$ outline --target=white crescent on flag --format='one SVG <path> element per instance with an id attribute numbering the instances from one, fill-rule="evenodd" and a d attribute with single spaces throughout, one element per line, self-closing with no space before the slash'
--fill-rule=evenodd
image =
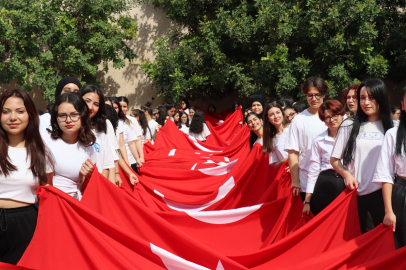
<path id="1" fill-rule="evenodd" d="M 224 198 L 230 191 L 235 185 L 234 177 L 230 177 L 219 189 L 218 193 L 215 199 L 212 201 L 205 204 L 199 205 L 188 205 L 179 203 L 166 199 L 165 198 L 163 194 L 156 190 L 154 190 L 154 193 L 160 196 L 165 203 L 166 203 L 169 208 L 179 211 L 183 211 L 185 212 L 189 211 L 194 212 L 198 212 L 205 209 Z"/>
<path id="2" fill-rule="evenodd" d="M 235 160 L 229 163 L 224 163 L 218 166 L 210 168 L 198 169 L 201 172 L 207 175 L 214 176 L 224 175 L 230 172 L 233 167 L 238 160 L 238 159 Z M 208 161 L 203 164 L 210 163 L 215 163 L 214 161 L 210 162 Z"/>

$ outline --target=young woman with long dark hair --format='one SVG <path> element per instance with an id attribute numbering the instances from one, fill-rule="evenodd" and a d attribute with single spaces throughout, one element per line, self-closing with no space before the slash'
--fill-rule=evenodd
<path id="1" fill-rule="evenodd" d="M 119 148 L 118 143 L 116 138 L 121 136 L 120 140 L 123 145 L 121 146 L 124 147 L 124 151 L 126 151 L 125 149 L 123 135 L 123 131 L 118 130 L 119 120 L 120 120 L 117 113 L 116 112 L 113 107 L 108 104 L 105 105 L 106 108 L 106 112 L 107 118 L 111 124 L 113 129 L 114 135 L 114 139 L 117 146 L 115 146 L 115 151 L 119 159 L 117 163 L 116 162 L 116 175 L 119 177 L 116 177 L 116 182 L 119 187 L 123 183 L 118 172 L 119 172 L 119 167 L 120 165 L 121 169 L 125 171 L 129 177 L 130 183 L 135 184 L 139 182 L 138 177 L 134 174 L 132 170 L 130 170 L 127 164 L 119 152 Z"/>
<path id="2" fill-rule="evenodd" d="M 205 122 L 205 119 L 204 114 L 202 110 L 196 110 L 194 116 L 190 125 L 189 132 L 190 136 L 191 136 L 200 141 L 206 141 L 208 137 L 211 133 Z"/>
<path id="3" fill-rule="evenodd" d="M 118 101 L 117 105 L 121 108 L 124 114 L 131 122 L 131 127 L 134 129 L 137 139 L 135 142 L 136 148 L 139 155 L 139 159 L 141 163 L 144 163 L 145 161 L 143 147 L 142 138 L 142 130 L 138 122 L 135 118 L 130 115 L 127 115 L 127 114 L 129 107 L 129 102 L 127 98 L 123 96 L 117 98 L 113 98 L 114 102 L 116 100 Z"/>
<path id="4" fill-rule="evenodd" d="M 196 108 L 193 106 L 192 105 L 189 109 L 189 122 L 190 124 L 192 120 L 196 111 Z"/>
<path id="5" fill-rule="evenodd" d="M 327 85 L 323 79 L 318 77 L 309 77 L 301 86 L 303 94 L 305 94 L 310 107 L 302 112 L 294 118 L 290 126 L 289 134 L 285 145 L 285 149 L 289 154 L 288 158 L 289 162 L 290 171 L 292 179 L 293 193 L 296 197 L 299 193 L 304 201 L 307 184 L 308 170 L 309 161 L 308 156 L 310 155 L 312 140 L 318 135 L 327 129 L 325 123 L 321 121 L 318 115 L 318 109 L 323 103 L 325 95 L 329 89 Z"/>
<path id="6" fill-rule="evenodd" d="M 370 213 L 374 226 L 376 226 L 382 222 L 385 213 L 381 187 L 372 181 L 386 131 L 393 127 L 393 123 L 390 115 L 389 94 L 383 81 L 379 79 L 370 79 L 361 84 L 357 91 L 357 95 L 358 109 L 355 117 L 346 119 L 342 124 L 338 132 L 334 146 L 331 155 L 331 163 L 333 167 L 345 180 L 345 184 L 350 190 L 357 189 L 357 196 L 359 220 L 362 234 L 366 232 L 368 212 Z"/>
<path id="7" fill-rule="evenodd" d="M 344 118 L 345 112 L 344 108 L 338 100 L 328 100 L 323 102 L 319 109 L 319 117 L 326 125 L 328 129 L 316 137 L 313 141 L 311 148 L 309 170 L 306 192 L 305 202 L 303 210 L 308 216 L 310 211 L 316 215 L 322 211 L 326 207 L 345 189 L 344 179 L 334 170 L 330 162 L 330 156 L 338 130 Z"/>
<path id="8" fill-rule="evenodd" d="M 120 151 L 126 163 L 131 166 L 132 169 L 137 172 L 138 171 L 137 167 L 141 167 L 142 165 L 136 144 L 138 139 L 141 144 L 141 136 L 137 137 L 135 132 L 132 126 L 131 120 L 128 118 L 126 116 L 122 110 L 117 98 L 109 97 L 113 107 L 117 113 L 120 120 L 118 126 L 116 135 L 119 142 L 120 147 Z M 121 151 L 123 144 L 125 146 L 125 150 Z M 123 135 L 121 138 L 121 132 Z"/>
<path id="9" fill-rule="evenodd" d="M 34 233 L 37 221 L 37 209 L 35 205 L 37 201 L 36 188 L 41 185 L 52 185 L 54 166 L 54 159 L 51 152 L 42 141 L 39 130 L 39 118 L 34 103 L 28 94 L 20 89 L 12 89 L 4 92 L 0 97 L 1 114 L 0 137 L 0 239 L 0 262 L 17 264 L 31 240 Z"/>
<path id="10" fill-rule="evenodd" d="M 252 136 L 250 138 L 250 144 L 251 148 L 253 147 L 255 143 L 259 143 L 262 147 L 263 145 L 263 130 L 264 132 L 263 126 L 262 119 L 258 117 L 257 113 L 251 112 L 249 113 L 248 113 L 245 119 L 247 125 L 251 131 Z"/>
<path id="11" fill-rule="evenodd" d="M 382 186 L 382 192 L 385 210 L 385 214 L 382 222 L 387 226 L 393 226 L 395 244 L 397 249 L 406 246 L 406 210 L 405 206 L 406 196 L 406 117 L 406 87 L 402 89 L 402 98 L 401 105 L 402 107 L 399 126 L 388 130 L 385 135 L 380 154 L 377 164 L 373 180 L 373 183 Z"/>
<path id="12" fill-rule="evenodd" d="M 166 110 L 170 120 L 174 121 L 173 117 L 176 110 L 175 105 L 176 104 L 171 103 L 167 103 L 165 106 Z"/>
<path id="13" fill-rule="evenodd" d="M 180 119 L 178 123 L 178 126 L 181 131 L 189 135 L 189 128 L 190 128 L 188 116 L 186 112 L 182 112 L 180 115 Z"/>
<path id="14" fill-rule="evenodd" d="M 399 126 L 400 121 L 401 109 L 399 106 L 392 106 L 391 109 L 391 116 L 393 120 L 394 126 Z"/>
<path id="15" fill-rule="evenodd" d="M 93 170 L 93 165 L 97 163 L 97 157 L 93 145 L 97 140 L 91 129 L 92 125 L 89 116 L 89 110 L 84 100 L 76 93 L 65 93 L 57 98 L 51 113 L 51 131 L 49 128 L 47 134 L 42 134 L 44 141 L 52 152 L 55 158 L 55 171 L 53 179 L 53 185 L 73 197 L 79 200 L 81 199 L 80 185 L 84 178 L 89 178 Z"/>
<path id="16" fill-rule="evenodd" d="M 288 124 L 284 116 L 282 106 L 275 102 L 271 102 L 273 103 L 269 103 L 265 106 L 263 119 L 265 119 L 263 123 L 263 154 L 269 154 L 269 164 L 273 164 L 277 168 L 287 160 L 288 154 L 285 150 L 285 140 L 289 133 Z"/>
<path id="17" fill-rule="evenodd" d="M 139 124 L 142 129 L 142 137 L 141 135 L 142 143 L 144 144 L 151 140 L 151 132 L 144 112 L 138 109 L 134 109 L 133 111 L 132 109 L 132 116 L 137 120 Z"/>
<path id="18" fill-rule="evenodd" d="M 173 116 L 173 122 L 177 125 L 179 124 L 180 120 L 180 113 L 182 113 L 178 110 L 176 110 Z"/>
<path id="19" fill-rule="evenodd" d="M 113 183 L 117 184 L 116 177 L 115 162 L 118 161 L 118 157 L 115 153 L 115 150 L 107 134 L 107 125 L 105 103 L 103 94 L 96 85 L 86 85 L 80 89 L 78 93 L 86 103 L 89 109 L 89 118 L 91 119 L 92 129 L 97 141 L 92 145 L 95 149 L 97 158 L 98 170 L 99 172 Z"/>
<path id="20" fill-rule="evenodd" d="M 158 124 L 155 128 L 155 131 L 158 132 L 160 128 L 164 126 L 166 122 L 169 118 L 168 112 L 164 106 L 158 106 L 157 111 L 157 115 L 156 113 L 157 120 L 156 120 Z"/>
<path id="21" fill-rule="evenodd" d="M 187 99 L 182 99 L 181 102 L 181 109 L 179 111 L 181 112 L 185 112 L 189 117 L 189 103 Z"/>

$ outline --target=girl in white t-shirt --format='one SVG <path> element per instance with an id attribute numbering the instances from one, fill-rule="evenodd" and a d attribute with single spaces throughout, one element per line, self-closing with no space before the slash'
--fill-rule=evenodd
<path id="1" fill-rule="evenodd" d="M 121 141 L 122 145 L 123 151 L 126 151 L 124 143 L 124 139 L 123 131 L 118 130 L 119 120 L 118 116 L 116 112 L 113 107 L 106 102 L 106 106 L 105 104 L 107 116 L 111 124 L 111 127 L 113 131 L 114 135 L 111 139 L 111 141 L 114 141 L 116 146 L 115 147 L 115 151 L 119 159 L 116 165 L 116 176 L 117 175 L 119 179 L 120 177 L 119 173 L 117 174 L 119 171 L 119 166 L 129 177 L 129 181 L 130 179 L 131 184 L 136 184 L 139 182 L 138 178 L 128 166 L 124 159 L 123 158 L 118 151 L 122 148 L 119 145 L 118 141 Z M 120 180 L 118 185 L 122 184 L 121 178 Z M 119 138 L 117 141 L 117 137 Z"/>
<path id="2" fill-rule="evenodd" d="M 205 119 L 204 114 L 202 110 L 196 110 L 194 116 L 190 125 L 189 132 L 191 136 L 200 141 L 206 141 L 208 137 L 211 133 L 205 122 Z"/>
<path id="3" fill-rule="evenodd" d="M 104 97 L 101 91 L 94 85 L 86 85 L 80 89 L 78 93 L 88 105 L 90 117 L 92 125 L 92 131 L 96 137 L 96 141 L 93 145 L 96 152 L 98 168 L 99 172 L 113 183 L 115 184 L 119 184 L 121 179 L 116 179 L 115 161 L 118 161 L 118 157 L 115 153 L 115 150 L 112 145 L 107 134 L 107 124 Z"/>
<path id="4" fill-rule="evenodd" d="M 283 164 L 287 160 L 288 154 L 285 150 L 285 146 L 284 148 L 286 138 L 289 131 L 288 124 L 285 119 L 282 106 L 275 102 L 271 102 L 273 103 L 269 103 L 265 106 L 263 120 L 264 118 L 264 124 L 263 147 L 263 154 L 269 154 L 269 163 L 277 167 Z"/>
<path id="5" fill-rule="evenodd" d="M 189 128 L 190 128 L 188 116 L 186 112 L 182 112 L 180 115 L 180 119 L 178 123 L 178 128 L 183 132 L 188 135 L 189 135 Z"/>
<path id="6" fill-rule="evenodd" d="M 188 100 L 184 99 L 182 99 L 181 102 L 181 107 L 180 112 L 185 112 L 189 117 L 189 104 Z"/>
<path id="7" fill-rule="evenodd" d="M 385 135 L 384 140 L 375 171 L 373 183 L 382 186 L 382 191 L 385 210 L 385 215 L 383 221 L 384 225 L 393 227 L 395 243 L 397 249 L 406 246 L 406 210 L 405 206 L 406 196 L 406 113 L 406 87 L 402 89 L 402 96 L 401 105 L 402 107 L 399 126 L 388 130 Z"/>
<path id="8" fill-rule="evenodd" d="M 318 77 L 312 76 L 305 80 L 301 87 L 309 105 L 309 108 L 303 111 L 292 120 L 289 129 L 289 134 L 285 144 L 285 149 L 288 153 L 288 160 L 292 179 L 293 195 L 298 195 L 299 193 L 304 201 L 306 192 L 309 162 L 309 157 L 311 150 L 311 145 L 314 138 L 327 129 L 325 123 L 320 120 L 318 114 L 318 109 L 323 103 L 325 95 L 329 89 L 327 85 L 323 79 Z"/>
<path id="9" fill-rule="evenodd" d="M 263 126 L 262 119 L 258 117 L 258 116 L 256 113 L 252 112 L 249 113 L 248 113 L 245 119 L 248 127 L 255 136 L 256 140 L 251 147 L 251 149 L 256 142 L 262 146 L 263 144 Z"/>
<path id="10" fill-rule="evenodd" d="M 315 215 L 319 213 L 333 201 L 345 188 L 344 179 L 337 172 L 333 170 L 330 161 L 331 153 L 338 130 L 344 118 L 345 112 L 344 108 L 338 100 L 327 100 L 319 107 L 319 117 L 326 125 L 328 129 L 316 137 L 313 141 L 311 148 L 311 153 L 309 157 L 309 171 L 303 212 L 309 215 L 310 211 Z"/>
<path id="11" fill-rule="evenodd" d="M 151 136 L 151 131 L 149 127 L 148 122 L 147 120 L 144 112 L 138 109 L 133 109 L 135 110 L 132 110 L 131 116 L 135 118 L 138 122 L 139 126 L 141 127 L 142 133 L 141 137 L 142 141 L 142 144 L 144 144 L 150 141 L 151 141 L 152 137 Z"/>
<path id="12" fill-rule="evenodd" d="M 83 99 L 76 93 L 67 93 L 58 97 L 52 110 L 51 115 L 51 126 L 52 130 L 48 130 L 46 134 L 42 134 L 42 138 L 53 154 L 55 159 L 55 171 L 53 179 L 53 185 L 73 197 L 79 200 L 81 199 L 80 185 L 85 178 L 90 178 L 94 168 L 93 165 L 97 163 L 97 157 L 93 145 L 97 140 L 91 129 L 91 124 L 89 116 L 89 110 Z"/>
<path id="13" fill-rule="evenodd" d="M 378 159 L 386 131 L 394 126 L 390 114 L 389 100 L 388 98 L 389 94 L 383 81 L 376 79 L 370 79 L 361 84 L 357 91 L 358 108 L 356 116 L 348 119 L 343 122 L 338 132 L 337 136 L 331 156 L 331 163 L 334 169 L 345 179 L 345 183 L 348 189 L 357 189 L 358 198 L 357 196 L 359 220 L 362 233 L 366 233 L 368 212 L 370 213 L 374 226 L 376 226 L 382 222 L 385 213 L 382 194 L 380 186 L 372 182 Z"/>
<path id="14" fill-rule="evenodd" d="M 54 163 L 52 154 L 41 139 L 39 131 L 39 119 L 35 105 L 29 95 L 21 89 L 13 89 L 5 91 L 0 97 L 1 115 L 0 140 L 0 237 L 0 262 L 12 264 L 17 264 L 31 240 L 34 233 L 37 221 L 37 207 L 34 206 L 37 201 L 36 189 L 40 185 L 52 185 L 53 168 Z"/>

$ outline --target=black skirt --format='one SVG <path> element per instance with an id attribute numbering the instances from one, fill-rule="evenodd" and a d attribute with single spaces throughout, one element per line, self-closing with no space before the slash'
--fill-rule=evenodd
<path id="1" fill-rule="evenodd" d="M 311 211 L 315 216 L 319 213 L 338 197 L 341 193 L 346 188 L 343 177 L 334 170 L 327 170 L 320 173 L 316 182 L 311 200 L 310 207 L 311 207 Z"/>
<path id="2" fill-rule="evenodd" d="M 393 211 L 396 217 L 396 226 L 394 234 L 395 244 L 397 249 L 398 249 L 406 245 L 406 187 L 406 180 L 398 176 L 395 179 L 392 191 L 392 205 Z"/>

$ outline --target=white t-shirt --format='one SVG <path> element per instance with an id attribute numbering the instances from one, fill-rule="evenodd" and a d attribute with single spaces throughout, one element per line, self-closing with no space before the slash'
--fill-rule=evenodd
<path id="1" fill-rule="evenodd" d="M 131 121 L 131 125 L 133 128 L 135 132 L 136 137 L 141 136 L 142 136 L 142 129 L 138 122 L 136 118 L 132 116 L 126 115 L 127 118 Z"/>
<path id="2" fill-rule="evenodd" d="M 269 154 L 269 164 L 272 164 L 280 161 L 288 157 L 288 152 L 285 151 L 285 146 L 286 138 L 288 137 L 289 133 L 289 127 L 291 126 L 287 126 L 282 133 L 283 134 L 277 134 L 274 139 L 274 150 L 273 152 Z"/>
<path id="3" fill-rule="evenodd" d="M 294 118 L 290 126 L 289 134 L 286 140 L 285 145 L 285 151 L 293 150 L 299 152 L 299 173 L 300 185 L 302 192 L 306 192 L 308 172 L 310 151 L 311 151 L 311 145 L 315 137 L 327 129 L 327 127 L 323 121 L 321 121 L 318 115 L 314 115 L 309 113 L 307 109 L 306 109 Z"/>
<path id="4" fill-rule="evenodd" d="M 108 137 L 113 148 L 115 150 L 119 149 L 118 141 L 116 137 L 114 129 L 111 122 L 108 120 L 106 120 L 107 132 Z"/>
<path id="5" fill-rule="evenodd" d="M 394 127 L 398 127 L 400 122 L 400 120 L 393 120 Z"/>
<path id="6" fill-rule="evenodd" d="M 150 129 L 148 128 L 146 128 L 146 132 L 144 136 L 144 130 L 141 131 L 143 131 L 141 136 L 142 142 L 142 144 L 144 144 L 146 140 L 150 140 L 150 142 L 152 138 L 151 137 Z"/>
<path id="7" fill-rule="evenodd" d="M 186 126 L 186 124 L 181 124 L 181 126 L 180 130 L 186 134 L 189 135 L 189 127 Z"/>
<path id="8" fill-rule="evenodd" d="M 45 132 L 47 128 L 51 129 L 51 114 L 49 113 L 44 113 L 43 115 L 39 116 L 40 125 L 39 126 L 39 130 L 41 134 Z"/>
<path id="9" fill-rule="evenodd" d="M 96 138 L 96 141 L 93 147 L 96 152 L 97 161 L 96 162 L 98 169 L 99 173 L 102 173 L 103 169 L 108 169 L 113 168 L 115 167 L 114 160 L 114 155 L 118 155 L 112 150 L 113 148 L 106 133 L 104 133 L 94 129 L 92 130 Z"/>
<path id="10" fill-rule="evenodd" d="M 263 138 L 256 138 L 258 139 L 254 142 L 254 146 L 256 142 L 257 143 L 261 145 L 262 147 L 263 145 Z"/>
<path id="11" fill-rule="evenodd" d="M 17 171 L 11 171 L 7 177 L 0 175 L 0 199 L 8 199 L 20 202 L 29 204 L 33 204 L 37 202 L 36 190 L 40 183 L 39 179 L 33 176 L 31 169 L 29 169 L 31 160 L 27 156 L 27 152 L 26 148 L 15 148 L 9 146 L 8 151 L 9 161 L 16 167 Z M 46 173 L 52 173 L 52 167 L 48 159 L 47 161 Z"/>
<path id="12" fill-rule="evenodd" d="M 152 134 L 150 135 L 153 137 L 155 137 L 156 131 L 155 129 L 158 124 L 155 120 L 151 119 L 152 120 L 148 121 L 148 125 Z"/>
<path id="13" fill-rule="evenodd" d="M 206 141 L 207 135 L 208 137 L 211 133 L 209 129 L 205 123 L 203 123 L 203 131 L 201 133 L 197 134 L 190 131 L 190 135 L 197 139 L 197 140 L 202 141 Z"/>
<path id="14" fill-rule="evenodd" d="M 127 124 L 122 120 L 120 119 L 118 123 L 117 131 L 116 132 L 117 140 L 119 140 L 119 134 L 122 133 L 123 133 L 124 144 L 126 149 L 127 154 L 129 163 L 132 164 L 136 163 L 136 161 L 132 154 L 128 145 L 128 142 L 135 141 L 137 138 L 134 130 L 131 126 Z"/>
<path id="15" fill-rule="evenodd" d="M 383 182 L 384 183 L 389 183 L 394 184 L 394 180 L 395 174 L 401 176 L 406 177 L 406 156 L 403 150 L 400 156 L 396 155 L 396 142 L 398 127 L 395 127 L 388 130 L 385 135 L 381 150 L 376 167 L 375 172 L 373 179 L 373 183 L 381 186 Z"/>
<path id="16" fill-rule="evenodd" d="M 373 122 L 362 122 L 360 128 L 356 141 L 356 145 L 353 156 L 353 161 L 345 167 L 354 177 L 359 182 L 358 195 L 367 195 L 381 188 L 379 185 L 372 183 L 373 178 L 379 155 L 380 154 L 384 138 L 384 129 L 381 120 Z M 345 147 L 347 145 L 352 128 L 353 118 L 348 118 L 340 126 L 332 152 L 331 157 L 343 159 Z"/>
<path id="17" fill-rule="evenodd" d="M 83 163 L 88 159 L 93 163 L 97 165 L 97 156 L 93 146 L 84 147 L 81 143 L 69 144 L 65 142 L 61 139 L 53 140 L 49 134 L 42 134 L 43 139 L 53 154 L 55 161 L 55 173 L 53 179 L 53 186 L 63 191 L 71 196 L 73 196 L 79 193 L 79 187 L 82 176 L 80 172 Z"/>
<path id="18" fill-rule="evenodd" d="M 312 145 L 311 149 L 311 153 L 309 159 L 309 170 L 307 186 L 306 191 L 308 193 L 313 193 L 316 182 L 320 172 L 328 170 L 333 169 L 333 168 L 330 162 L 331 153 L 335 142 L 333 138 L 328 135 L 328 129 L 315 138 Z"/>

